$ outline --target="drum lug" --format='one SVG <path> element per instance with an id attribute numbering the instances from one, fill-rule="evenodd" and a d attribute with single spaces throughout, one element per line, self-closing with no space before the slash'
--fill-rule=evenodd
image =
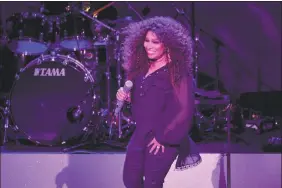
<path id="1" fill-rule="evenodd" d="M 64 37 L 67 37 L 68 35 L 68 33 L 65 29 L 64 31 Z"/>
<path id="2" fill-rule="evenodd" d="M 5 105 L 8 107 L 10 107 L 11 102 L 8 98 L 5 102 Z"/>
<path id="3" fill-rule="evenodd" d="M 81 33 L 80 32 L 80 37 L 85 37 L 85 31 L 83 29 Z"/>
<path id="4" fill-rule="evenodd" d="M 15 125 L 12 127 L 15 132 L 18 132 L 19 131 L 19 127 L 16 125 Z"/>
<path id="5" fill-rule="evenodd" d="M 21 40 L 23 37 L 23 31 L 21 30 L 17 31 L 19 32 L 19 39 Z"/>
<path id="6" fill-rule="evenodd" d="M 39 37 L 39 41 L 42 42 L 43 42 L 43 35 L 45 35 L 41 32 Z"/>
<path id="7" fill-rule="evenodd" d="M 43 19 L 41 23 L 41 25 L 43 28 L 46 23 L 46 19 Z"/>
<path id="8" fill-rule="evenodd" d="M 39 57 L 36 63 L 38 65 L 39 65 L 43 62 L 41 61 L 44 61 L 44 55 L 42 54 L 40 58 Z"/>
<path id="9" fill-rule="evenodd" d="M 53 32 L 53 28 L 52 23 L 49 22 L 49 31 L 47 32 L 52 33 Z"/>
<path id="10" fill-rule="evenodd" d="M 43 17 L 42 22 L 42 26 L 44 26 L 48 20 L 47 19 L 46 17 Z"/>
<path id="11" fill-rule="evenodd" d="M 89 77 L 87 73 L 86 73 L 84 77 L 84 81 L 87 82 L 89 81 Z"/>
<path id="12" fill-rule="evenodd" d="M 64 59 L 66 60 L 62 61 L 62 64 L 66 66 L 68 65 L 68 59 Z"/>
<path id="13" fill-rule="evenodd" d="M 15 79 L 18 80 L 19 80 L 20 76 L 18 73 L 15 75 Z"/>
<path id="14" fill-rule="evenodd" d="M 35 18 L 37 17 L 37 13 L 32 13 L 32 17 Z"/>

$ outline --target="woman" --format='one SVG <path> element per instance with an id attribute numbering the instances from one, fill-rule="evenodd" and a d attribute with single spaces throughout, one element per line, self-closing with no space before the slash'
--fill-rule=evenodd
<path id="1" fill-rule="evenodd" d="M 127 152 L 124 167 L 123 179 L 124 183 L 127 188 L 163 188 L 164 179 L 177 156 L 176 169 L 185 169 L 191 166 L 195 166 L 201 162 L 201 158 L 199 154 L 195 149 L 195 145 L 188 136 L 194 111 L 194 101 L 192 67 L 192 40 L 188 31 L 179 23 L 171 18 L 165 17 L 154 17 L 143 21 L 131 24 L 124 30 L 125 40 L 123 44 L 122 51 L 123 64 L 128 76 L 128 79 L 133 81 L 134 85 L 131 94 L 126 94 L 121 87 L 116 94 L 117 100 L 125 100 L 132 103 L 132 114 L 133 118 L 136 122 L 136 128 L 127 147 Z"/>

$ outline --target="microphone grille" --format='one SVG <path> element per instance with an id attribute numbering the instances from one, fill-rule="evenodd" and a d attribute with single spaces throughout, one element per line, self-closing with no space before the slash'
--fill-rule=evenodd
<path id="1" fill-rule="evenodd" d="M 133 82 L 129 80 L 128 79 L 125 83 L 125 86 L 128 88 L 132 88 L 133 86 Z"/>

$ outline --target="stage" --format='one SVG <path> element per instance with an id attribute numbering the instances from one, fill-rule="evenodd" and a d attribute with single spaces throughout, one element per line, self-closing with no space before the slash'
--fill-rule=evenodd
<path id="1" fill-rule="evenodd" d="M 0 134 L 0 143 L 5 140 L 2 133 L 7 131 L 7 138 L 18 141 L 23 137 L 38 143 L 42 140 L 57 144 L 74 137 L 87 135 L 87 140 L 103 141 L 112 136 L 112 125 L 119 124 L 127 140 L 134 129 L 136 122 L 131 118 L 129 104 L 123 111 L 120 124 L 116 122 L 111 124 L 110 120 L 114 119 L 111 112 L 116 106 L 116 91 L 123 85 L 127 77 L 121 66 L 125 58 L 121 42 L 125 39 L 121 31 L 128 25 L 143 19 L 155 16 L 173 17 L 190 30 L 193 41 L 193 51 L 194 92 L 196 109 L 193 122 L 199 134 L 223 132 L 225 138 L 220 141 L 206 140 L 197 143 L 203 161 L 196 167 L 183 171 L 175 171 L 173 164 L 165 180 L 164 188 L 281 188 L 281 153 L 266 153 L 262 148 L 272 136 L 281 140 L 281 124 L 276 127 L 276 123 L 260 123 L 267 117 L 281 116 L 281 79 L 277 79 L 281 74 L 281 8 L 279 3 L 226 3 L 162 2 L 161 7 L 158 2 L 113 2 L 105 3 L 93 2 L 89 3 L 84 2 L 80 5 L 64 3 L 32 2 L 10 2 L 0 3 Z M 107 147 L 91 149 L 80 148 L 72 152 L 62 152 L 64 147 L 43 147 L 17 144 L 9 142 L 0 148 L 1 188 L 124 188 L 122 180 L 122 172 L 125 155 L 125 150 L 118 150 Z M 170 62 L 174 62 L 173 51 L 168 45 L 164 45 Z M 230 127 L 233 134 L 231 142 L 227 142 L 227 131 Z M 118 138 L 117 125 L 114 132 Z M 255 123 L 243 122 L 248 119 Z M 241 137 L 237 143 L 235 136 Z"/>
<path id="2" fill-rule="evenodd" d="M 1 165 L 1 188 L 75 188 L 79 187 L 88 188 L 124 188 L 122 181 L 122 171 L 125 155 L 125 151 L 115 151 L 108 148 L 100 149 L 96 151 L 84 150 L 77 150 L 70 153 L 63 153 L 61 148 L 53 148 L 22 146 L 9 145 L 2 148 Z M 263 153 L 259 148 L 261 141 L 256 137 L 245 136 L 249 138 L 250 145 L 247 146 L 242 143 L 232 143 L 229 148 L 231 153 L 230 158 L 231 188 L 265 188 L 267 187 L 276 188 L 281 188 L 281 154 L 269 153 Z M 227 160 L 227 156 L 222 155 L 227 148 L 228 144 L 221 142 L 216 142 L 212 143 L 198 143 L 203 162 L 196 167 L 183 171 L 175 171 L 173 164 L 165 180 L 164 188 L 227 188 L 227 173 L 228 169 Z M 268 134 L 259 136 L 267 138 Z"/>

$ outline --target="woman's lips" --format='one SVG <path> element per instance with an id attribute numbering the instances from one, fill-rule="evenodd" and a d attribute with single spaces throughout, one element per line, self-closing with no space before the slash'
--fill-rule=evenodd
<path id="1" fill-rule="evenodd" d="M 147 51 L 147 54 L 154 54 L 156 52 L 151 51 Z"/>

